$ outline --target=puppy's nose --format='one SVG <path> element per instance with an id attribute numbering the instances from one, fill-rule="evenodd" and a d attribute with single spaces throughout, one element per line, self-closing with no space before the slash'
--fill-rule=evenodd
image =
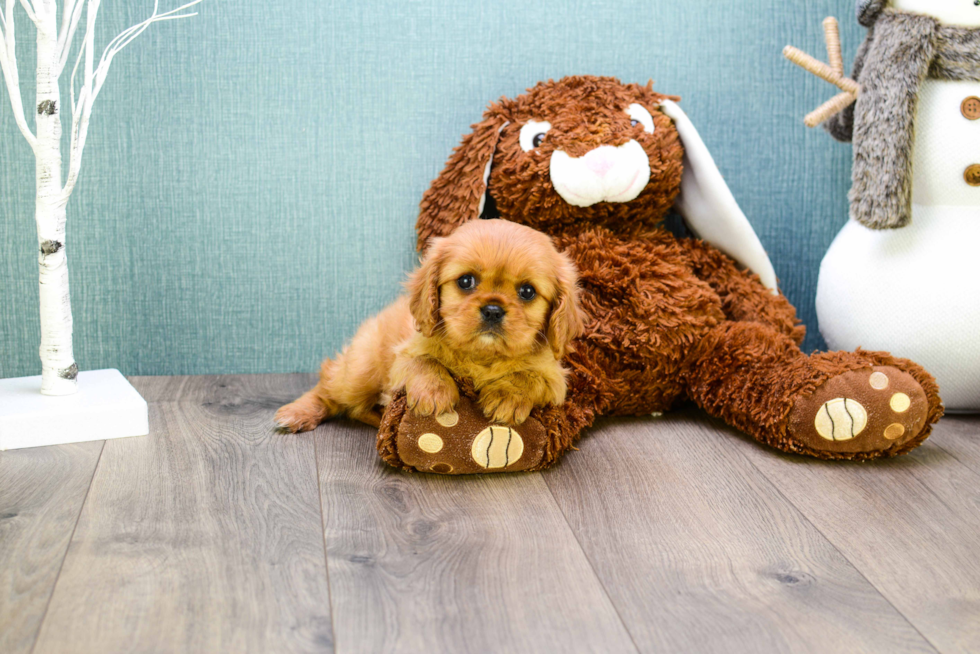
<path id="1" fill-rule="evenodd" d="M 604 177 L 615 164 L 614 149 L 609 146 L 601 146 L 590 151 L 584 156 L 583 161 L 589 169 L 599 177 Z"/>
<path id="2" fill-rule="evenodd" d="M 502 322 L 506 311 L 499 305 L 490 304 L 481 307 L 480 312 L 485 323 L 492 324 L 496 324 Z"/>

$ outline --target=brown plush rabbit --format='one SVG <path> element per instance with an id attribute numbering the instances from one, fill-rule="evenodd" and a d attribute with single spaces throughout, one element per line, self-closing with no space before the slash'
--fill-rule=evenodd
<path id="1" fill-rule="evenodd" d="M 582 76 L 541 83 L 519 97 L 493 103 L 449 159 L 445 169 L 424 195 L 418 220 L 419 248 L 470 220 L 498 217 L 545 231 L 578 266 L 587 325 L 564 362 L 571 370 L 568 399 L 560 411 L 540 412 L 519 429 L 491 424 L 464 398 L 456 413 L 439 421 L 415 417 L 397 398 L 387 409 L 379 437 L 379 450 L 389 463 L 408 468 L 448 473 L 533 469 L 553 462 L 599 415 L 641 415 L 664 411 L 689 398 L 709 413 L 776 448 L 826 459 L 866 459 L 905 453 L 922 443 L 943 412 L 935 380 L 917 364 L 882 352 L 826 352 L 807 356 L 798 347 L 805 333 L 791 305 L 777 290 L 773 267 L 698 134 L 673 97 L 611 78 Z M 675 237 L 660 224 L 673 207 L 701 239 Z M 425 443 L 439 442 L 439 449 L 418 447 L 422 435 Z"/>

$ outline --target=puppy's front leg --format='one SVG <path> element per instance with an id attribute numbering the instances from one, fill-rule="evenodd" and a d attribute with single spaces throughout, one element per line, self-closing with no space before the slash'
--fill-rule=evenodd
<path id="1" fill-rule="evenodd" d="M 549 404 L 559 405 L 564 402 L 567 386 L 563 375 L 557 369 L 551 375 L 540 371 L 534 373 L 520 372 L 510 374 L 494 380 L 480 389 L 479 404 L 487 418 L 506 424 L 519 425 L 525 421 L 534 407 Z"/>
<path id="2" fill-rule="evenodd" d="M 447 369 L 433 357 L 422 355 L 411 357 L 401 357 L 396 361 L 392 374 L 394 388 L 405 388 L 408 407 L 420 416 L 437 415 L 453 410 L 459 400 L 459 392 L 457 386 Z"/>

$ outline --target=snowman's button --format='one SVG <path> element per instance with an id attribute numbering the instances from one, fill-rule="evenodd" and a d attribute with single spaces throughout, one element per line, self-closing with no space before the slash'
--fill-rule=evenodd
<path id="1" fill-rule="evenodd" d="M 973 164 L 964 170 L 964 180 L 971 186 L 980 186 L 980 164 Z"/>
<path id="2" fill-rule="evenodd" d="M 969 120 L 973 121 L 980 119 L 980 98 L 971 95 L 962 101 L 961 108 L 962 115 Z"/>

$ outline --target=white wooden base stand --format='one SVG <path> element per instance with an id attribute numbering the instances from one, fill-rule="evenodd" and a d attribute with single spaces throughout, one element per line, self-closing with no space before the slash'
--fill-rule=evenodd
<path id="1" fill-rule="evenodd" d="M 147 403 L 118 370 L 108 369 L 78 373 L 78 392 L 65 396 L 49 396 L 40 394 L 41 376 L 0 379 L 0 450 L 32 447 L 134 436 L 140 436 L 149 434 Z"/>

